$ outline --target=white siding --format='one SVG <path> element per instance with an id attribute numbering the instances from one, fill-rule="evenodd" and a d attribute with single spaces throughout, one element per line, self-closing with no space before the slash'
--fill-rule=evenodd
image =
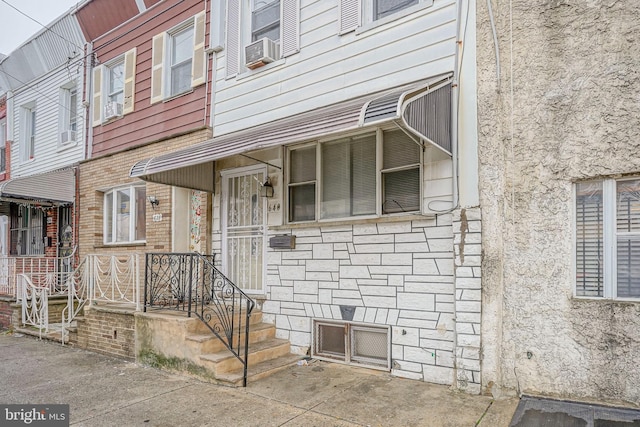
<path id="1" fill-rule="evenodd" d="M 281 61 L 253 71 L 242 69 L 236 78 L 224 79 L 228 49 L 220 53 L 216 71 L 216 94 L 213 124 L 218 135 L 256 125 L 369 93 L 416 81 L 454 70 L 456 0 L 436 0 L 433 5 L 384 25 L 360 33 L 354 32 L 339 36 L 339 3 L 314 0 L 302 0 L 300 14 L 300 52 Z"/>
<path id="2" fill-rule="evenodd" d="M 14 142 L 11 148 L 11 177 L 16 177 L 40 173 L 60 168 L 74 163 L 83 159 L 85 137 L 84 132 L 86 122 L 82 99 L 83 82 L 82 67 L 71 67 L 61 66 L 43 77 L 31 83 L 30 87 L 24 87 L 15 91 L 13 101 L 13 130 L 11 138 Z M 59 132 L 60 109 L 64 108 L 60 102 L 60 88 L 75 79 L 78 91 L 76 111 L 78 111 L 76 144 L 61 145 Z M 34 159 L 27 162 L 20 162 L 20 146 L 22 142 L 20 121 L 22 117 L 20 110 L 22 106 L 34 101 L 36 105 L 36 133 Z"/>

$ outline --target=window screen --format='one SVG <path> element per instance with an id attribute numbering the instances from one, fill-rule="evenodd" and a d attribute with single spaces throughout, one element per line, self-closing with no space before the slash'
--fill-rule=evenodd
<path id="1" fill-rule="evenodd" d="M 383 185 L 383 202 L 382 211 L 386 214 L 392 213 L 420 211 L 420 146 L 400 130 L 393 130 L 383 132 L 383 169 L 382 173 Z"/>

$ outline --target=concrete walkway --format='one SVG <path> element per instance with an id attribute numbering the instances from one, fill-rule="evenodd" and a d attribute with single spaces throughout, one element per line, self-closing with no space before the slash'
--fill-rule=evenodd
<path id="1" fill-rule="evenodd" d="M 71 426 L 358 426 L 458 426 L 507 427 L 518 403 L 516 399 L 497 401 L 485 396 L 474 396 L 452 391 L 447 387 L 392 377 L 387 373 L 316 361 L 306 366 L 295 365 L 267 378 L 250 383 L 246 389 L 225 387 L 140 366 L 136 364 L 28 337 L 0 334 L 0 403 L 36 404 L 69 403 Z"/>

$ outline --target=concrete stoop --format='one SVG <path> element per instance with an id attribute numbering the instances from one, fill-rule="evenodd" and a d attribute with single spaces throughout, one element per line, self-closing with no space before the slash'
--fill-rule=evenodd
<path id="1" fill-rule="evenodd" d="M 140 362 L 171 370 L 184 371 L 207 380 L 240 387 L 243 382 L 244 369 L 242 364 L 220 339 L 214 335 L 204 322 L 197 318 L 189 318 L 181 313 L 165 311 L 136 313 L 136 329 L 139 343 L 138 354 Z M 247 377 L 248 381 L 260 379 L 296 363 L 301 356 L 291 354 L 289 341 L 275 338 L 275 325 L 262 322 L 262 312 L 255 309 L 250 318 Z M 233 334 L 234 338 L 244 344 L 245 333 L 236 329 Z M 244 352 L 243 344 L 240 353 Z"/>

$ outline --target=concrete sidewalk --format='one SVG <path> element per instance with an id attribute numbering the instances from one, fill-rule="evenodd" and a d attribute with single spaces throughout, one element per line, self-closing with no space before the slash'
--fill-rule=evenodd
<path id="1" fill-rule="evenodd" d="M 308 366 L 292 366 L 270 377 L 249 383 L 246 389 L 225 387 L 145 367 L 132 363 L 28 337 L 19 337 L 5 334 L 0 336 L 0 403 L 36 404 L 69 403 L 72 426 L 373 426 L 457 426 L 507 427 L 517 406 L 517 399 L 495 401 L 485 396 L 474 396 L 452 391 L 447 387 L 393 377 L 386 373 L 312 360 Z"/>

